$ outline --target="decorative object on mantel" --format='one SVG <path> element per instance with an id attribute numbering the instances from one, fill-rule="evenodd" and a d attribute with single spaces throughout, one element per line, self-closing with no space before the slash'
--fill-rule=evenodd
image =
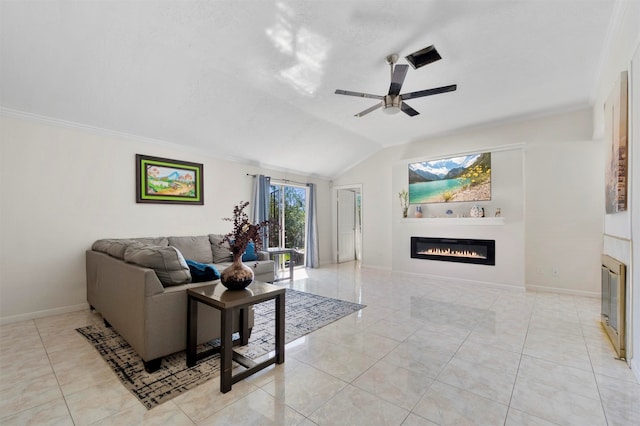
<path id="1" fill-rule="evenodd" d="M 453 215 L 453 211 L 450 209 L 449 209 L 445 212 L 447 216 L 448 217 L 452 217 Z"/>
<path id="2" fill-rule="evenodd" d="M 230 290 L 242 290 L 252 283 L 254 279 L 254 274 L 253 270 L 242 262 L 242 257 L 246 250 L 249 243 L 253 241 L 256 252 L 262 248 L 262 239 L 260 235 L 260 230 L 269 225 L 269 221 L 265 221 L 255 224 L 251 224 L 247 214 L 243 211 L 250 203 L 249 202 L 242 202 L 234 207 L 232 218 L 224 218 L 223 220 L 233 222 L 233 231 L 225 235 L 219 244 L 221 245 L 228 243 L 232 253 L 233 260 L 232 264 L 223 270 L 220 278 L 223 285 Z"/>
<path id="3" fill-rule="evenodd" d="M 415 209 L 415 217 L 418 218 L 422 218 L 423 215 L 422 208 L 421 206 L 416 206 Z"/>
<path id="4" fill-rule="evenodd" d="M 470 217 L 472 217 L 479 218 L 484 217 L 484 208 L 481 207 L 477 205 L 473 205 L 470 211 Z"/>
<path id="5" fill-rule="evenodd" d="M 400 191 L 398 195 L 399 195 L 400 203 L 403 210 L 403 218 L 407 218 L 408 214 L 409 199 L 409 195 L 407 190 L 404 189 Z"/>
<path id="6" fill-rule="evenodd" d="M 495 215 L 495 217 L 501 217 L 501 208 L 496 208 Z"/>

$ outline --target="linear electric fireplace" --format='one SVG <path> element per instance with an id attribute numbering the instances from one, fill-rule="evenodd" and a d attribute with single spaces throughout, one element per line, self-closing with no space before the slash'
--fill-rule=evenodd
<path id="1" fill-rule="evenodd" d="M 467 239 L 443 238 L 411 237 L 411 258 L 478 264 L 489 265 L 495 265 L 495 240 Z"/>

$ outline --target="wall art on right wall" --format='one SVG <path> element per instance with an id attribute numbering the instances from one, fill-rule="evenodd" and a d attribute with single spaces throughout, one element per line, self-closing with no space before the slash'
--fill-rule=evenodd
<path id="1" fill-rule="evenodd" d="M 605 103 L 605 135 L 607 147 L 607 162 L 605 170 L 605 192 L 606 214 L 627 211 L 628 147 L 628 74 L 625 70 L 620 76 Z"/>

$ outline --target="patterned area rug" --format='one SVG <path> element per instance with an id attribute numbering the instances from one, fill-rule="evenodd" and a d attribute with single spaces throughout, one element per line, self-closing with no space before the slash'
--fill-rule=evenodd
<path id="1" fill-rule="evenodd" d="M 148 410 L 202 383 L 219 375 L 219 353 L 200 362 L 192 368 L 186 368 L 186 352 L 180 352 L 163 358 L 162 367 L 157 372 L 150 374 L 145 371 L 143 361 L 124 339 L 113 330 L 102 325 L 91 325 L 77 329 L 98 351 L 118 376 L 125 387 L 131 391 Z M 285 301 L 285 342 L 290 342 L 365 307 L 360 304 L 338 300 L 294 290 L 287 289 Z M 274 327 L 275 305 L 272 300 L 254 306 L 254 325 L 249 344 L 243 347 L 236 347 L 235 350 L 250 358 L 257 358 L 273 350 L 275 343 Z M 216 340 L 205 345 L 217 345 Z"/>

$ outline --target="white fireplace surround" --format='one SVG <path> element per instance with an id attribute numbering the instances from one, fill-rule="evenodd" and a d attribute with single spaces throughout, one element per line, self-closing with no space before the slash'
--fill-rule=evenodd
<path id="1" fill-rule="evenodd" d="M 438 277 L 453 278 L 495 285 L 507 286 L 521 289 L 525 289 L 524 190 L 523 143 L 509 146 L 490 149 L 483 148 L 476 151 L 492 152 L 492 200 L 478 203 L 468 202 L 458 202 L 422 204 L 423 218 L 414 218 L 415 206 L 410 206 L 408 218 L 402 218 L 401 208 L 393 209 L 394 215 L 392 222 L 392 270 Z M 410 240 L 412 236 L 436 238 L 480 239 L 496 241 L 496 266 L 447 262 L 411 258 Z M 408 187 L 408 163 L 473 153 L 474 152 L 448 153 L 432 158 L 421 158 L 404 160 L 393 167 L 393 188 L 395 201 L 399 191 Z M 488 217 L 482 218 L 460 217 L 469 215 L 469 211 L 474 204 L 478 204 L 486 210 Z M 501 211 L 502 217 L 492 217 L 498 207 Z M 447 215 L 446 210 L 453 210 L 452 214 Z"/>

